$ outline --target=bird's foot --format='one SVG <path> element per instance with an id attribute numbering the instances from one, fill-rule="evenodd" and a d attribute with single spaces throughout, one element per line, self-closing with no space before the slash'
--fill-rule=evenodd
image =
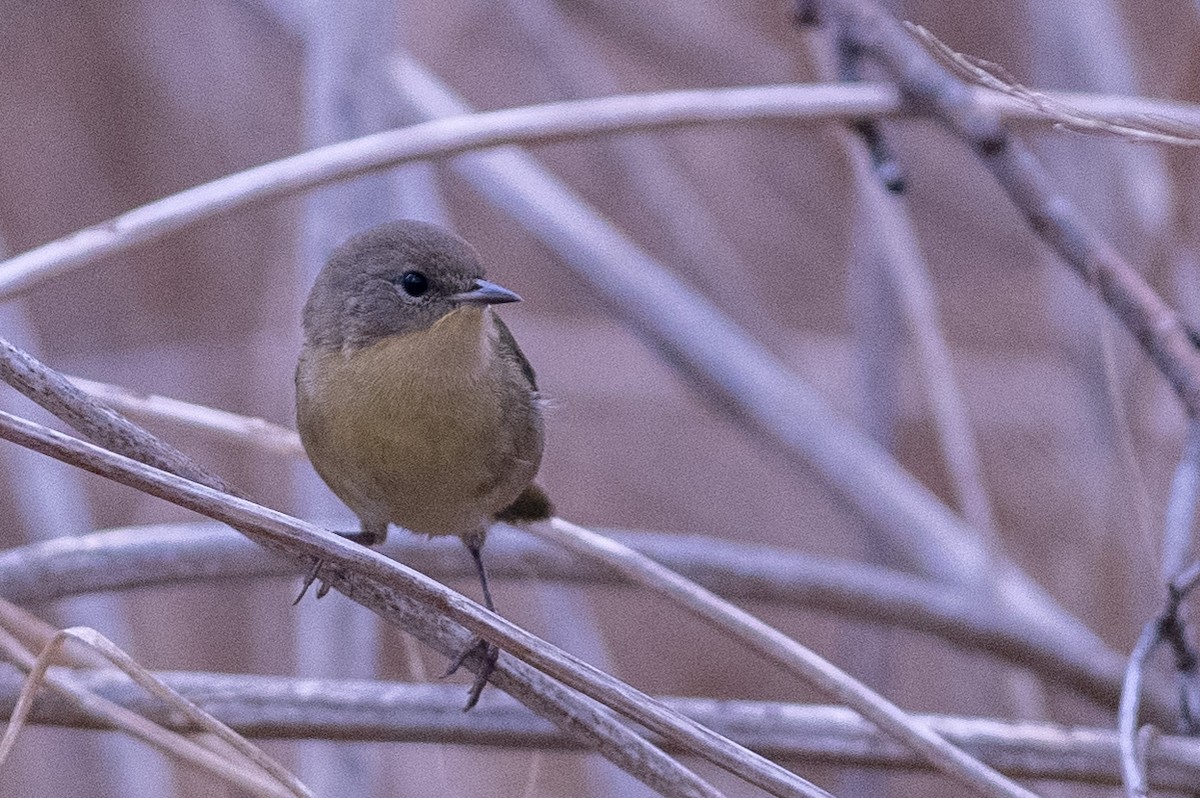
<path id="1" fill-rule="evenodd" d="M 355 543 L 370 547 L 382 542 L 386 534 L 386 525 L 381 533 L 378 528 L 365 526 L 362 530 L 355 532 L 335 532 L 338 536 Z M 293 603 L 293 607 L 299 603 L 314 582 L 318 580 L 323 561 L 317 558 L 305 577 L 300 591 Z M 331 589 L 330 583 L 322 579 L 316 593 L 316 599 L 323 598 Z"/>
<path id="2" fill-rule="evenodd" d="M 443 677 L 448 677 L 457 671 L 468 658 L 476 655 L 482 658 L 482 664 L 476 675 L 468 694 L 468 699 L 463 709 L 464 713 L 473 708 L 476 704 L 491 675 L 495 671 L 499 652 L 497 647 L 480 638 L 477 638 L 453 659 Z"/>
<path id="3" fill-rule="evenodd" d="M 300 591 L 292 603 L 294 607 L 301 601 L 313 583 L 319 579 L 320 571 L 323 565 L 323 561 L 319 558 L 314 560 L 313 564 L 305 576 Z M 324 580 L 321 580 L 316 592 L 316 599 L 323 598 L 329 591 L 331 587 L 330 583 Z"/>

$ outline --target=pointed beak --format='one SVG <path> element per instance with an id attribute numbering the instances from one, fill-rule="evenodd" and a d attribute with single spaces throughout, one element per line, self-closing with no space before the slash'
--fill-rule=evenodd
<path id="1" fill-rule="evenodd" d="M 521 297 L 515 293 L 494 283 L 481 279 L 477 279 L 471 290 L 458 293 L 449 297 L 453 302 L 476 305 L 487 305 L 521 301 Z"/>

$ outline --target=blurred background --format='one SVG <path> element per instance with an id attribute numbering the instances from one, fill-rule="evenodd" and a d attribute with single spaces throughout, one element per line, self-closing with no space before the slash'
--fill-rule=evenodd
<path id="1" fill-rule="evenodd" d="M 402 51 L 473 109 L 489 109 L 623 92 L 813 81 L 814 59 L 785 2 L 502 1 L 254 0 L 0 3 L 0 238 L 13 255 L 172 192 L 311 147 L 418 120 L 425 94 L 392 79 L 392 57 Z M 502 310 L 553 401 L 542 479 L 564 517 L 585 525 L 708 535 L 887 565 L 900 564 L 822 481 L 746 430 L 617 317 L 550 247 L 485 192 L 461 160 L 391 170 L 306 196 L 244 208 L 46 282 L 0 308 L 0 333 L 67 373 L 292 424 L 292 372 L 299 345 L 299 311 L 316 269 L 346 234 L 399 215 L 443 222 L 471 241 L 489 263 L 489 276 L 526 299 Z M 973 156 L 932 123 L 909 119 L 884 126 L 908 177 L 907 205 L 928 267 L 939 320 L 979 449 L 983 483 L 1002 548 L 1114 649 L 1127 651 L 1159 601 L 1158 560 L 1165 499 L 1183 443 L 1184 417 L 1170 390 L 1123 329 L 1027 227 Z M 952 507 L 959 501 L 941 451 L 916 350 L 857 204 L 853 174 L 831 127 L 773 122 L 706 127 L 542 145 L 526 152 L 787 364 Z M 135 591 L 37 608 L 56 624 L 92 624 L 150 668 L 414 679 L 440 674 L 445 664 L 338 595 L 292 607 L 294 580 Z M 1001 0 L 992 3 L 890 2 L 896 16 L 925 25 L 955 49 L 1001 63 L 1031 87 L 1195 99 L 1200 8 L 1189 0 Z M 530 581 L 498 583 L 497 604 L 507 616 L 652 694 L 817 701 L 790 677 L 675 610 L 630 590 L 553 588 Z M 1196 160 L 1189 152 L 1131 146 L 1042 128 L 1023 133 L 1062 188 L 1189 321 L 1198 323 Z M 813 612 L 749 607 L 910 710 L 1111 725 L 1110 714 L 938 640 Z M 268 743 L 320 795 L 644 795 L 647 791 L 591 756 L 427 745 Z M 100 733 L 31 729 L 0 777 L 0 796 L 235 795 L 233 790 Z M 112 527 L 194 518 L 184 510 L 0 444 L 0 542 L 5 546 Z M 337 525 L 351 520 L 304 464 L 163 424 L 154 430 L 268 506 Z M 804 766 L 801 771 L 839 794 L 949 795 L 956 788 L 928 776 L 894 775 L 863 792 L 838 768 Z M 44 418 L 6 390 L 0 407 Z M 714 777 L 734 795 L 757 795 L 751 787 Z M 1100 787 L 1057 794 L 1109 794 Z"/>

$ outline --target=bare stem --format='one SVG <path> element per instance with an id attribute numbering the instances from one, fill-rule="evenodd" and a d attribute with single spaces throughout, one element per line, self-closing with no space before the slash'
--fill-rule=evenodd
<path id="1" fill-rule="evenodd" d="M 377 170 L 504 144 L 544 142 L 658 128 L 780 120 L 799 122 L 899 114 L 906 110 L 902 96 L 894 87 L 875 84 L 766 86 L 629 95 L 537 105 L 434 121 L 341 142 L 254 167 L 174 194 L 0 262 L 0 299 L 15 296 L 50 278 L 98 259 L 153 240 L 197 222 L 256 202 L 282 198 Z M 1146 113 L 1200 123 L 1200 108 L 1192 104 L 1107 95 L 1054 94 L 1091 113 Z M 1007 118 L 1046 123 L 1044 114 L 1016 100 L 980 91 L 975 101 Z"/>
<path id="2" fill-rule="evenodd" d="M 671 737 L 699 755 L 775 795 L 811 798 L 829 796 L 824 790 L 665 707 L 661 703 L 556 648 L 431 579 L 369 549 L 344 540 L 320 528 L 231 495 L 195 483 L 8 414 L 0 413 L 0 437 L 221 521 L 251 535 L 258 542 L 295 557 L 323 560 L 322 578 L 343 593 L 389 619 L 397 619 L 396 600 L 405 596 L 443 619 L 448 618 L 526 662 L 663 735 Z M 497 687 L 512 684 L 503 663 L 495 675 Z M 481 665 L 468 659 L 464 664 L 473 669 Z"/>
<path id="3" fill-rule="evenodd" d="M 1155 620 L 1146 624 L 1136 646 L 1130 656 L 1118 713 L 1118 733 L 1121 769 L 1127 798 L 1145 798 L 1148 790 L 1144 761 L 1138 748 L 1138 718 L 1144 669 L 1151 653 L 1161 640 L 1159 633 L 1159 622 Z"/>
<path id="4" fill-rule="evenodd" d="M 532 533 L 563 546 L 578 554 L 601 561 L 618 570 L 633 582 L 662 595 L 792 672 L 834 699 L 845 704 L 876 725 L 885 733 L 925 758 L 932 766 L 980 794 L 997 798 L 1034 798 L 1035 794 L 1003 776 L 945 740 L 929 727 L 799 643 L 746 612 L 635 551 L 612 540 L 558 518 L 526 526 Z"/>
<path id="5" fill-rule="evenodd" d="M 316 558 L 332 565 L 322 576 L 342 592 L 449 657 L 464 649 L 471 635 L 447 617 L 447 611 L 423 597 L 395 587 L 386 573 L 363 574 L 361 557 L 379 557 L 374 552 L 226 493 L 225 481 L 83 393 L 61 375 L 5 341 L 0 341 L 0 377 L 98 443 L 113 447 L 115 452 L 76 440 L 12 416 L 4 416 L 4 434 L 32 448 L 97 473 L 145 487 L 153 484 L 163 498 L 188 496 L 194 510 L 218 513 L 233 502 L 252 517 L 261 512 L 294 532 L 298 523 L 305 531 L 306 547 L 290 531 L 258 521 L 234 526 L 253 541 L 305 568 Z M 615 764 L 666 795 L 717 797 L 716 789 L 639 737 L 605 710 L 525 664 L 505 658 L 491 681 L 570 733 L 582 735 Z M 179 474 L 161 471 L 143 462 L 167 464 Z M 470 671 L 481 667 L 481 661 L 469 658 L 464 664 Z M 725 751 L 730 760 L 738 760 L 736 749 Z M 441 598 L 458 596 L 439 587 Z M 460 595 L 457 600 L 483 611 Z M 376 567 L 392 561 L 381 558 Z"/>
<path id="6" fill-rule="evenodd" d="M 156 672 L 155 677 L 248 737 L 327 739 L 353 741 L 449 744 L 561 751 L 586 750 L 576 738 L 566 736 L 507 696 L 494 696 L 467 715 L 458 710 L 459 688 L 454 685 L 347 679 L 323 679 L 197 672 Z M 691 718 L 774 757 L 821 764 L 928 772 L 928 765 L 909 750 L 896 744 L 851 710 L 841 707 L 721 699 L 667 697 L 661 700 Z M 1121 783 L 1117 735 L 1113 730 L 984 718 L 919 715 L 917 719 L 1011 776 L 1113 786 Z M 1200 781 L 1200 766 L 1192 737 L 1159 737 L 1149 757 L 1151 787 L 1185 792 Z M 72 678 L 86 689 L 165 726 L 183 731 L 189 729 L 127 680 L 105 671 L 72 671 Z M 49 694 L 35 701 L 31 717 L 34 722 L 84 728 L 105 728 L 93 717 Z M 21 685 L 17 676 L 0 674 L 0 718 L 12 706 Z M 668 750 L 683 751 L 667 743 Z"/>
<path id="7" fill-rule="evenodd" d="M 999 114 L 979 102 L 969 88 L 930 56 L 891 15 L 869 0 L 797 0 L 798 18 L 818 19 L 837 28 L 843 41 L 882 64 L 915 109 L 934 117 L 962 139 L 989 170 L 1031 227 L 1110 307 L 1172 386 L 1190 415 L 1200 416 L 1200 358 L 1191 331 L 1158 293 L 1143 278 L 1056 187 L 1026 146 L 1007 131 Z"/>
<path id="8" fill-rule="evenodd" d="M 1193 531 L 1197 500 L 1200 496 L 1200 421 L 1193 419 L 1189 425 L 1185 447 L 1173 477 L 1167 506 L 1162 555 L 1161 574 L 1164 581 L 1169 581 L 1181 571 L 1193 546 Z"/>

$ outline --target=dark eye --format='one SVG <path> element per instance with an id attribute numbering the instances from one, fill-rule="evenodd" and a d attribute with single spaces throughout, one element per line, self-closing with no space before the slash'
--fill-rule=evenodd
<path id="1" fill-rule="evenodd" d="M 417 271 L 409 271 L 402 275 L 399 282 L 401 288 L 409 295 L 413 297 L 419 297 L 426 293 L 429 287 L 428 280 L 426 276 L 422 273 Z"/>

